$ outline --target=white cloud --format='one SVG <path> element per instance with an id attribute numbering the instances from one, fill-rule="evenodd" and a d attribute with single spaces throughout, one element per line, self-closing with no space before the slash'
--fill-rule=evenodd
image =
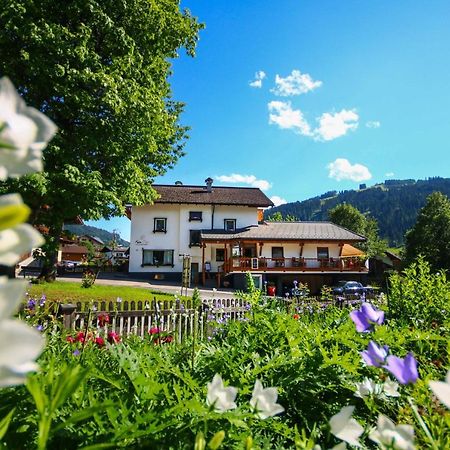
<path id="1" fill-rule="evenodd" d="M 309 74 L 303 74 L 298 70 L 293 70 L 290 75 L 284 78 L 277 74 L 275 80 L 276 86 L 270 91 L 275 94 L 281 96 L 290 96 L 302 94 L 306 93 L 315 89 L 322 85 L 322 81 L 314 81 Z"/>
<path id="2" fill-rule="evenodd" d="M 252 87 L 257 88 L 261 88 L 262 86 L 262 80 L 267 77 L 264 71 L 259 71 L 255 73 L 255 77 L 254 81 L 249 82 L 249 85 Z"/>
<path id="3" fill-rule="evenodd" d="M 221 175 L 216 177 L 217 180 L 226 183 L 237 183 L 246 184 L 251 186 L 256 187 L 264 191 L 269 189 L 273 186 L 269 181 L 261 179 L 257 179 L 254 175 L 243 175 L 234 173 L 230 175 Z"/>
<path id="4" fill-rule="evenodd" d="M 271 196 L 270 199 L 274 204 L 274 206 L 279 206 L 287 203 L 286 199 L 283 198 L 275 195 L 276 196 Z"/>
<path id="5" fill-rule="evenodd" d="M 356 130 L 358 126 L 358 121 L 359 117 L 355 110 L 346 110 L 344 109 L 336 113 L 323 113 L 320 117 L 316 119 L 319 123 L 319 127 L 314 130 L 314 139 L 317 140 L 329 141 L 346 134 L 350 130 Z"/>
<path id="6" fill-rule="evenodd" d="M 269 124 L 276 124 L 282 129 L 291 129 L 300 134 L 307 136 L 311 136 L 311 131 L 310 126 L 304 118 L 303 113 L 299 110 L 293 110 L 290 102 L 276 101 L 272 101 L 268 104 L 269 114 Z"/>
<path id="7" fill-rule="evenodd" d="M 375 129 L 380 127 L 381 125 L 380 121 L 367 121 L 365 125 L 369 128 L 373 128 Z"/>
<path id="8" fill-rule="evenodd" d="M 372 176 L 369 170 L 366 166 L 359 164 L 351 164 L 347 159 L 339 158 L 334 161 L 328 164 L 327 168 L 329 172 L 328 176 L 338 181 L 345 180 L 349 180 L 357 182 L 362 181 L 369 180 Z"/>
<path id="9" fill-rule="evenodd" d="M 388 172 L 384 174 L 386 175 L 384 176 L 389 177 L 393 177 L 395 175 L 394 172 Z"/>

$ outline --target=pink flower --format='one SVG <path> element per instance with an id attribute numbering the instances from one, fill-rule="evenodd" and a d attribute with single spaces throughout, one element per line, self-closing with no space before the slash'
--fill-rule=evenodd
<path id="1" fill-rule="evenodd" d="M 102 347 L 105 346 L 105 342 L 103 338 L 102 337 L 99 337 L 95 338 L 95 343 L 96 343 L 98 347 Z"/>
<path id="2" fill-rule="evenodd" d="M 148 330 L 150 331 L 148 331 L 150 335 L 160 334 L 158 333 L 160 333 L 160 329 L 157 327 L 153 327 Z"/>
<path id="3" fill-rule="evenodd" d="M 117 333 L 111 331 L 111 332 L 108 333 L 108 342 L 112 344 L 116 343 L 116 344 L 120 342 L 121 338 Z"/>

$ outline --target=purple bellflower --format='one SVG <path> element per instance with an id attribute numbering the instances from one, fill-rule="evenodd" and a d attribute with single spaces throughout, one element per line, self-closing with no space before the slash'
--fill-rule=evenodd
<path id="1" fill-rule="evenodd" d="M 381 367 L 386 361 L 387 356 L 389 348 L 388 346 L 379 347 L 375 342 L 371 341 L 370 340 L 367 350 L 361 352 L 361 355 L 366 364 L 369 366 Z"/>
<path id="2" fill-rule="evenodd" d="M 415 383 L 419 377 L 417 367 L 417 362 L 412 353 L 410 353 L 403 359 L 402 359 L 393 355 L 388 356 L 386 360 L 387 364 L 383 366 L 386 369 L 393 375 L 394 375 L 401 384 Z"/>
<path id="3" fill-rule="evenodd" d="M 384 311 L 375 309 L 370 303 L 363 303 L 360 309 L 351 312 L 350 317 L 355 324 L 357 332 L 366 332 L 371 330 L 373 324 L 381 325 L 384 320 Z"/>

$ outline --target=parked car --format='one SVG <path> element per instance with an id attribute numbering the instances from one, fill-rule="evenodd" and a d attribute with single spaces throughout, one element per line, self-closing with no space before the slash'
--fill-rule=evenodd
<path id="1" fill-rule="evenodd" d="M 360 295 L 366 292 L 366 288 L 359 282 L 353 281 L 340 281 L 337 286 L 333 287 L 332 288 L 333 295 L 356 295 L 356 294 Z"/>

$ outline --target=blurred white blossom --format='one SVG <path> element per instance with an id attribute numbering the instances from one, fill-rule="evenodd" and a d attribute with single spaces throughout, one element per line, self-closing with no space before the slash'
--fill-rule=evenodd
<path id="1" fill-rule="evenodd" d="M 447 373 L 445 382 L 439 381 L 429 381 L 429 385 L 431 389 L 436 396 L 446 407 L 450 409 L 450 369 Z"/>
<path id="2" fill-rule="evenodd" d="M 351 417 L 355 407 L 353 406 L 347 406 L 342 408 L 340 412 L 331 417 L 329 421 L 330 426 L 332 434 L 338 438 L 356 447 L 362 447 L 358 439 L 361 435 L 363 433 L 364 429 L 356 420 Z"/>
<path id="3" fill-rule="evenodd" d="M 280 405 L 276 403 L 278 395 L 277 392 L 277 388 L 273 387 L 267 388 L 263 388 L 262 383 L 258 380 L 256 380 L 250 404 L 254 409 L 256 413 L 260 419 L 265 419 L 280 413 L 284 411 L 284 408 Z"/>
<path id="4" fill-rule="evenodd" d="M 233 409 L 237 407 L 235 400 L 237 393 L 237 388 L 231 386 L 227 387 L 224 386 L 222 378 L 219 374 L 215 374 L 215 375 L 211 383 L 208 383 L 207 388 L 208 389 L 207 396 L 207 404 L 213 407 L 216 411 L 223 412 Z"/>
<path id="5" fill-rule="evenodd" d="M 16 91 L 12 83 L 6 76 L 0 79 L 0 180 L 4 180 L 8 177 L 14 177 L 42 170 L 42 151 L 56 132 L 57 128 L 53 122 L 35 108 L 27 107 L 24 101 Z"/>
<path id="6" fill-rule="evenodd" d="M 40 332 L 19 320 L 13 319 L 12 316 L 15 312 L 23 298 L 28 284 L 26 280 L 10 280 L 6 277 L 0 277 L 0 387 L 10 386 L 23 383 L 27 373 L 37 369 L 36 359 L 42 351 L 44 346 L 45 341 Z"/>
<path id="7" fill-rule="evenodd" d="M 414 439 L 414 430 L 412 426 L 408 425 L 396 425 L 387 417 L 383 415 L 379 415 L 377 423 L 377 428 L 369 434 L 369 438 L 373 441 L 377 443 L 379 447 L 383 449 L 408 450 L 415 450 Z"/>
<path id="8" fill-rule="evenodd" d="M 393 397 L 399 397 L 400 393 L 398 392 L 399 384 L 396 382 L 388 378 L 384 383 L 383 386 L 383 392 L 386 396 Z"/>

